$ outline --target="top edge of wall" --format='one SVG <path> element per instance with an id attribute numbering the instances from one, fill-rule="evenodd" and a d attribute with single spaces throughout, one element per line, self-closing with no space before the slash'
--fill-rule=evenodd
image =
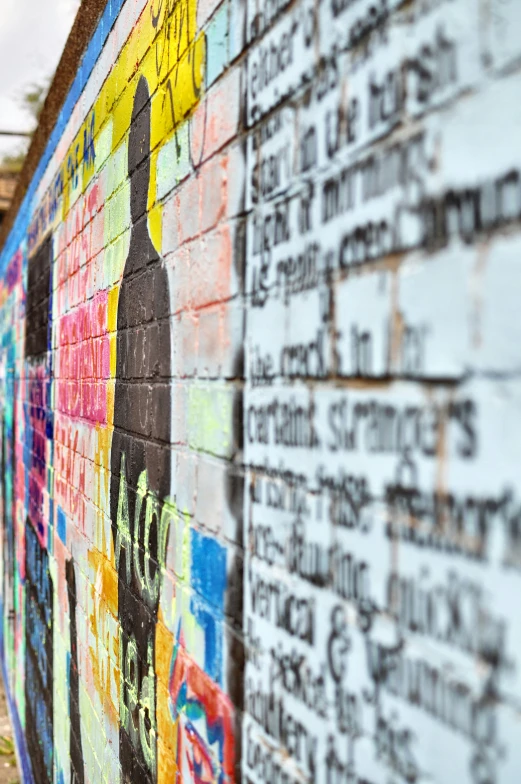
<path id="1" fill-rule="evenodd" d="M 82 0 L 54 75 L 42 109 L 38 124 L 31 141 L 11 204 L 0 227 L 0 253 L 4 250 L 9 236 L 15 224 L 16 219 L 50 139 L 59 119 L 61 111 L 72 88 L 88 46 L 95 32 L 104 11 L 115 0 Z"/>

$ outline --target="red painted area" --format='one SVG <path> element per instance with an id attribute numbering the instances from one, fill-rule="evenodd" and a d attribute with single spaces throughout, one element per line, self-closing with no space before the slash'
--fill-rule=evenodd
<path id="1" fill-rule="evenodd" d="M 92 300 L 77 307 L 70 313 L 60 319 L 59 324 L 58 355 L 56 371 L 56 398 L 58 410 L 73 417 L 79 417 L 93 423 L 105 424 L 107 419 L 107 403 L 106 386 L 110 371 L 110 356 L 109 337 L 107 331 L 107 291 L 102 291 Z"/>
<path id="2" fill-rule="evenodd" d="M 181 643 L 174 654 L 175 658 L 170 679 L 170 691 L 174 716 L 178 721 L 177 754 L 177 764 L 179 769 L 190 776 L 194 784 L 208 784 L 215 781 L 215 759 L 209 746 L 220 746 L 222 758 L 220 762 L 222 772 L 230 782 L 234 782 L 234 741 L 232 705 L 220 688 L 189 656 Z M 204 724 L 204 733 L 199 730 Z"/>

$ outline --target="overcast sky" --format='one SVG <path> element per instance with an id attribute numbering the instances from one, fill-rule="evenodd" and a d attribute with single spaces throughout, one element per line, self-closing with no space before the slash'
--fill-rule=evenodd
<path id="1" fill-rule="evenodd" d="M 25 88 L 35 82 L 41 82 L 44 77 L 52 75 L 58 63 L 81 0 L 0 0 L 0 130 L 31 130 L 32 119 L 20 106 L 20 100 Z M 21 142 L 15 138 L 0 136 L 0 157 L 7 153 L 14 153 Z"/>

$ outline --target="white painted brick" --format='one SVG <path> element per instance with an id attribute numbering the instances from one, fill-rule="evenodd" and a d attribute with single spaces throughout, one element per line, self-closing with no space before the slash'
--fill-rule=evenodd
<path id="1" fill-rule="evenodd" d="M 259 42 L 252 47 L 248 55 L 247 68 L 247 124 L 251 125 L 276 105 L 291 92 L 298 88 L 312 69 L 314 55 L 312 38 L 309 34 L 310 29 L 310 20 L 314 12 L 312 1 L 304 0 L 290 13 L 282 17 Z M 275 79 L 265 67 L 272 47 L 279 47 L 281 52 L 279 71 Z"/>
<path id="2" fill-rule="evenodd" d="M 389 361 L 392 348 L 390 344 L 393 288 L 393 276 L 389 271 L 383 271 L 355 277 L 350 276 L 335 286 L 335 329 L 337 333 L 336 348 L 339 355 L 339 374 L 346 376 L 384 376 L 389 374 Z"/>
<path id="3" fill-rule="evenodd" d="M 233 62 L 243 51 L 245 44 L 246 10 L 244 3 L 239 0 L 230 0 L 229 56 L 230 62 Z"/>
<path id="4" fill-rule="evenodd" d="M 521 23 L 521 7 L 513 0 L 491 0 L 488 4 L 488 14 L 486 20 L 489 26 L 490 44 L 490 50 L 494 67 L 498 69 L 505 68 L 518 63 L 521 57 L 521 49 L 516 31 Z"/>

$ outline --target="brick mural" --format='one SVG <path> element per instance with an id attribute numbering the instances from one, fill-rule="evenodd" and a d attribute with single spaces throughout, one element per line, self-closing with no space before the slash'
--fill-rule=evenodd
<path id="1" fill-rule="evenodd" d="M 1 654 L 23 779 L 28 784 L 305 784 L 518 784 L 521 767 L 521 615 L 515 599 L 521 589 L 521 321 L 517 313 L 521 282 L 521 147 L 515 131 L 521 127 L 521 3 L 511 0 L 109 0 L 90 40 L 0 254 Z"/>

